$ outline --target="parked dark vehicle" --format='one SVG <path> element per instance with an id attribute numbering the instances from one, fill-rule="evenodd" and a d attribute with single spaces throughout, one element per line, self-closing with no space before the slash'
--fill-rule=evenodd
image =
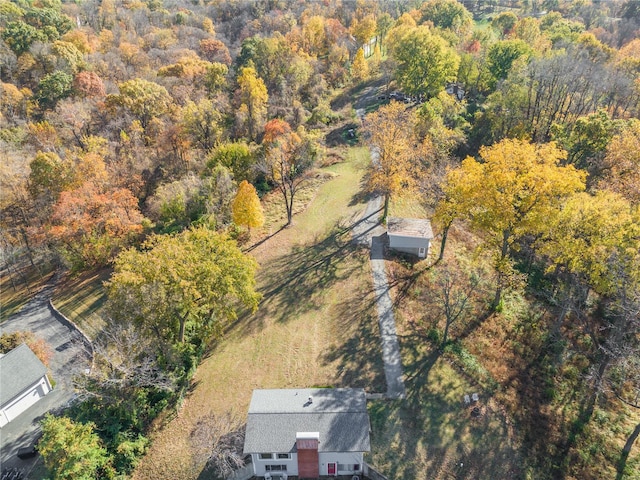
<path id="1" fill-rule="evenodd" d="M 28 447 L 24 447 L 19 449 L 17 454 L 18 458 L 23 459 L 28 459 L 33 457 L 37 455 L 38 453 L 37 449 L 36 449 L 35 445 L 32 445 Z"/>

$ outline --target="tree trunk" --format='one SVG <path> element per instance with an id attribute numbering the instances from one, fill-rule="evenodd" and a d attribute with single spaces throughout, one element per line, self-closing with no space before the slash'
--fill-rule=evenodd
<path id="1" fill-rule="evenodd" d="M 493 310 L 497 309 L 501 301 L 501 297 L 504 287 L 504 283 L 505 275 L 502 269 L 502 265 L 507 256 L 508 250 L 508 240 L 510 237 L 510 230 L 503 230 L 503 241 L 502 245 L 501 254 L 498 264 L 498 268 L 497 286 L 495 295 L 491 305 L 491 309 Z"/>
<path id="2" fill-rule="evenodd" d="M 188 316 L 187 312 L 184 316 L 180 317 L 179 330 L 178 340 L 181 344 L 182 343 L 184 342 L 185 332 L 185 328 L 186 320 Z"/>
<path id="3" fill-rule="evenodd" d="M 438 262 L 443 260 L 446 243 L 448 234 L 448 232 L 452 223 L 453 222 L 449 222 L 443 229 L 442 233 L 442 237 L 440 251 L 438 259 Z"/>
<path id="4" fill-rule="evenodd" d="M 634 430 L 627 440 L 624 447 L 623 448 L 623 454 L 628 455 L 630 452 L 636 440 L 640 434 L 640 422 L 635 428 Z"/>
<path id="5" fill-rule="evenodd" d="M 623 480 L 625 477 L 625 471 L 627 460 L 633 445 L 640 434 L 640 424 L 637 424 L 634 430 L 628 438 L 625 444 L 621 455 L 617 463 L 617 474 L 615 480 Z"/>
<path id="6" fill-rule="evenodd" d="M 444 332 L 443 334 L 443 338 L 441 343 L 441 347 L 444 347 L 446 344 L 448 337 L 448 333 L 450 325 L 450 321 L 447 319 L 445 326 Z"/>
<path id="7" fill-rule="evenodd" d="M 385 223 L 387 218 L 389 205 L 390 201 L 390 196 L 389 194 L 385 194 L 384 206 L 383 211 L 383 215 L 381 221 L 383 223 Z"/>
<path id="8" fill-rule="evenodd" d="M 293 209 L 293 192 L 290 192 L 290 196 L 285 193 L 285 199 L 287 214 L 287 226 L 291 225 L 292 221 Z M 286 187 L 285 190 L 286 192 Z"/>

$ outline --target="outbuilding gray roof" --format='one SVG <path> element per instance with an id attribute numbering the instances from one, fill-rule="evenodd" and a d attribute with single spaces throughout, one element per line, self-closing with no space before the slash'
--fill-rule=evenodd
<path id="1" fill-rule="evenodd" d="M 296 432 L 319 432 L 319 452 L 363 452 L 370 451 L 369 434 L 370 430 L 369 419 L 366 409 L 366 397 L 363 389 L 275 389 L 273 390 L 254 390 L 249 410 L 244 448 L 244 453 L 266 453 L 273 452 L 284 453 L 296 451 Z"/>
<path id="2" fill-rule="evenodd" d="M 430 221 L 426 219 L 403 218 L 397 217 L 389 217 L 387 220 L 387 231 L 389 235 L 395 235 L 407 237 L 414 237 L 430 239 L 434 238 Z"/>
<path id="3" fill-rule="evenodd" d="M 24 343 L 0 357 L 0 407 L 8 403 L 18 395 L 37 382 L 46 374 L 47 370 L 45 366 L 31 350 L 31 349 Z"/>

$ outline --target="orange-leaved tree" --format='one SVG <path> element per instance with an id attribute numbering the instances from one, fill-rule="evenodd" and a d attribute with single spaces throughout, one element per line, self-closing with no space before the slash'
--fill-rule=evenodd
<path id="1" fill-rule="evenodd" d="M 236 225 L 242 226 L 246 226 L 250 232 L 252 227 L 258 228 L 263 225 L 265 220 L 262 206 L 254 186 L 245 180 L 243 180 L 238 187 L 238 191 L 233 201 L 232 206 L 233 220 Z"/>
<path id="2" fill-rule="evenodd" d="M 76 189 L 63 192 L 55 206 L 51 220 L 53 225 L 50 230 L 51 237 L 59 246 L 64 256 L 75 266 L 102 266 L 111 260 L 120 249 L 126 246 L 142 232 L 144 218 L 138 207 L 138 201 L 128 189 L 101 190 L 94 182 L 87 182 Z"/>

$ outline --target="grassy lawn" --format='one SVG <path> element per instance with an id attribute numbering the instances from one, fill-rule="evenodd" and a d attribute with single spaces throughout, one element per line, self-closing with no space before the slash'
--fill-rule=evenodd
<path id="1" fill-rule="evenodd" d="M 406 340 L 403 344 L 403 358 L 408 396 L 406 400 L 393 402 L 383 401 L 370 402 L 369 409 L 372 427 L 372 464 L 389 478 L 421 478 L 438 479 L 461 478 L 477 479 L 518 478 L 513 468 L 519 464 L 517 449 L 508 424 L 503 414 L 499 412 L 495 403 L 467 381 L 452 367 L 444 357 L 425 349 L 414 357 L 414 345 L 408 345 Z M 472 415 L 472 406 L 465 405 L 463 397 L 475 392 L 480 393 L 480 400 L 477 404 L 480 414 L 477 418 Z"/>
<path id="2" fill-rule="evenodd" d="M 389 216 L 395 217 L 416 218 L 429 218 L 430 216 L 427 211 L 423 202 L 420 201 L 419 195 L 407 195 L 394 198 L 390 201 L 389 212 Z"/>

